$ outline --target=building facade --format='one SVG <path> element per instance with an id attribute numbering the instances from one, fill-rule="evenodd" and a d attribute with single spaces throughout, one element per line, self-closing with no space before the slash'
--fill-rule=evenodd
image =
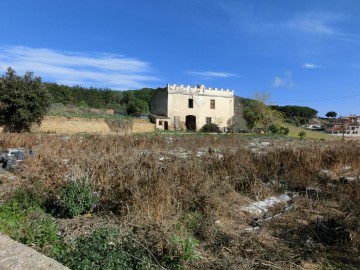
<path id="1" fill-rule="evenodd" d="M 182 130 L 180 129 L 195 130 L 199 130 L 205 123 L 215 123 L 221 128 L 228 127 L 232 124 L 232 120 L 234 116 L 234 95 L 232 90 L 217 89 L 207 88 L 203 85 L 193 87 L 173 84 L 173 85 L 168 84 L 166 88 L 158 89 L 151 100 L 151 113 L 155 116 L 157 129 Z"/>
<path id="2" fill-rule="evenodd" d="M 342 136 L 347 137 L 356 137 L 360 136 L 360 116 L 352 115 L 345 117 L 341 117 L 337 119 L 327 128 L 327 132 L 332 135 Z"/>

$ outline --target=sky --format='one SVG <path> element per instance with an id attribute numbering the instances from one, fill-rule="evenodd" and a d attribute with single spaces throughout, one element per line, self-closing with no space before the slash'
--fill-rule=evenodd
<path id="1" fill-rule="evenodd" d="M 234 94 L 246 98 L 254 98 L 257 93 L 269 95 L 268 104 L 284 106 L 289 105 L 307 106 L 318 110 L 318 116 L 324 116 L 329 111 L 335 111 L 339 115 L 360 114 L 360 1 L 356 0 L 212 0 L 13 0 L 1 0 L 0 41 L 0 72 L 2 76 L 8 67 L 12 67 L 20 76 L 29 70 L 47 82 L 88 87 L 107 88 L 118 90 L 165 87 L 167 83 L 192 86 L 202 84 L 208 87 L 234 90 Z"/>

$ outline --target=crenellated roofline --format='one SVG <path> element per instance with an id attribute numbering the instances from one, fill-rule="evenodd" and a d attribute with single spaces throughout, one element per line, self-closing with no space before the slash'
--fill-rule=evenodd
<path id="1" fill-rule="evenodd" d="M 193 95 L 215 96 L 222 97 L 232 97 L 234 96 L 234 92 L 233 90 L 225 89 L 227 90 L 220 88 L 222 89 L 214 88 L 216 89 L 208 88 L 207 88 L 203 85 L 199 85 L 192 87 L 188 85 L 188 86 L 172 84 L 167 84 L 167 89 L 168 93 L 188 94 Z"/>

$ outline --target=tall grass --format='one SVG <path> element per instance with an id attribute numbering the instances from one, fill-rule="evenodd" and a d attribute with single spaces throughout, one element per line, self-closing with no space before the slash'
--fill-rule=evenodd
<path id="1" fill-rule="evenodd" d="M 151 249 L 155 257 L 162 255 L 161 247 L 166 250 L 170 243 L 163 244 L 163 238 L 172 239 L 171 235 L 165 236 L 179 221 L 190 225 L 189 217 L 200 216 L 200 221 L 209 226 L 196 225 L 198 229 L 195 236 L 206 242 L 205 246 L 200 245 L 204 253 L 216 260 L 227 260 L 233 264 L 242 264 L 243 269 L 282 269 L 301 269 L 297 267 L 304 258 L 297 250 L 303 250 L 303 238 L 295 248 L 280 240 L 275 241 L 276 245 L 268 245 L 259 237 L 245 238 L 215 226 L 215 220 L 231 220 L 232 224 L 246 224 L 249 220 L 240 213 L 234 213 L 234 205 L 240 202 L 239 198 L 260 199 L 286 191 L 296 191 L 305 198 L 306 187 L 318 187 L 321 191 L 321 200 L 299 200 L 299 215 L 307 225 L 316 220 L 307 204 L 311 204 L 311 211 L 318 211 L 318 217 L 335 218 L 348 230 L 354 250 L 360 246 L 360 240 L 357 217 L 360 212 L 359 176 L 360 172 L 360 146 L 355 142 L 316 142 L 278 139 L 262 145 L 260 139 L 250 140 L 236 136 L 163 136 L 159 135 L 145 136 L 60 136 L 19 134 L 9 136 L 4 134 L 0 138 L 0 147 L 9 147 L 20 146 L 34 151 L 35 155 L 22 163 L 17 174 L 28 181 L 26 185 L 39 186 L 53 194 L 57 194 L 67 182 L 86 177 L 99 196 L 99 209 L 110 211 L 120 218 L 122 225 L 140 227 L 144 231 L 156 231 L 158 239 L 151 238 L 151 233 L 141 233 L 144 243 L 155 244 Z M 336 201 L 336 212 L 325 207 L 329 201 Z M 249 246 L 258 245 L 259 250 L 248 252 L 246 246 L 247 240 Z M 200 259 L 196 267 L 205 269 L 210 266 Z M 310 225 L 299 229 L 306 231 L 315 238 Z M 355 180 L 347 181 L 346 175 L 355 176 Z M 284 230 L 288 230 L 292 226 L 289 222 Z M 328 175 L 323 172 L 331 172 L 333 176 Z M 293 265 L 294 257 L 298 261 Z"/>

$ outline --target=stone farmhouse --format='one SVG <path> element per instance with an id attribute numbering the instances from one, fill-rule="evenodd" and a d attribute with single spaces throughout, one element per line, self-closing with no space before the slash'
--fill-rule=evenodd
<path id="1" fill-rule="evenodd" d="M 205 123 L 215 123 L 221 128 L 228 127 L 232 124 L 232 120 L 234 116 L 234 94 L 232 90 L 205 88 L 204 84 L 193 87 L 173 84 L 173 85 L 168 84 L 165 88 L 158 89 L 151 100 L 151 113 L 155 119 L 157 129 L 166 130 L 180 130 L 184 129 L 191 130 L 199 130 Z"/>

